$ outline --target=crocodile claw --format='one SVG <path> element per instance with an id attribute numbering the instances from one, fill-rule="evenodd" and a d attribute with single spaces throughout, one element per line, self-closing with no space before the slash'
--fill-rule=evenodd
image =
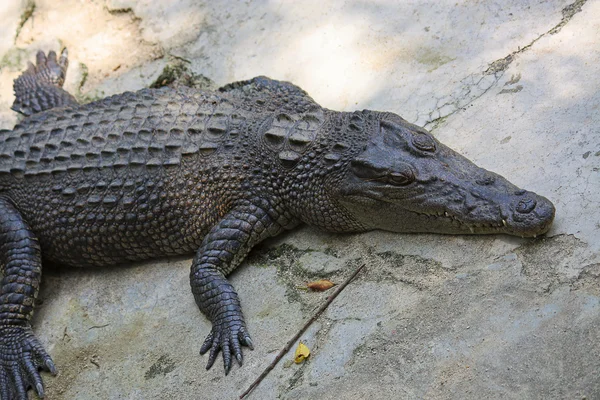
<path id="1" fill-rule="evenodd" d="M 55 107 L 78 104 L 75 98 L 62 89 L 65 80 L 68 67 L 68 53 L 65 47 L 58 58 L 56 52 L 51 51 L 46 55 L 43 51 L 39 51 L 36 55 L 36 65 L 28 61 L 28 67 L 14 82 L 15 100 L 11 108 L 12 109 L 27 116 Z"/>
<path id="2" fill-rule="evenodd" d="M 66 48 L 64 48 L 58 61 L 56 52 L 50 51 L 47 56 L 43 51 L 39 51 L 36 55 L 36 66 L 30 63 L 27 72 L 36 76 L 39 80 L 54 84 L 59 87 L 62 87 L 64 83 L 68 66 L 68 53 Z"/>
<path id="3" fill-rule="evenodd" d="M 40 398 L 44 398 L 45 394 L 42 379 L 39 372 L 41 368 L 55 375 L 57 371 L 52 360 L 34 335 L 30 326 L 1 326 L 0 331 L 0 399 L 11 399 L 28 400 L 27 390 L 32 387 Z"/>
<path id="4" fill-rule="evenodd" d="M 243 322 L 236 319 L 233 319 L 214 323 L 212 330 L 205 340 L 200 350 L 201 356 L 210 350 L 209 357 L 206 368 L 207 370 L 212 367 L 220 350 L 223 354 L 224 368 L 226 376 L 229 372 L 232 365 L 232 355 L 240 366 L 243 364 L 243 357 L 241 347 L 245 346 L 253 350 L 252 342 Z"/>

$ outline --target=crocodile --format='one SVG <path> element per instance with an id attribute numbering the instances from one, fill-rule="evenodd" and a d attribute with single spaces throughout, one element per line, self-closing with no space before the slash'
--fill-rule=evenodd
<path id="1" fill-rule="evenodd" d="M 25 399 L 31 387 L 40 398 L 45 396 L 41 370 L 56 374 L 55 364 L 33 333 L 31 319 L 41 279 L 42 262 L 73 266 L 106 266 L 177 255 L 194 254 L 190 274 L 191 291 L 201 312 L 211 321 L 212 328 L 199 352 L 208 353 L 207 370 L 221 352 L 226 375 L 235 361 L 242 366 L 242 346 L 253 348 L 238 296 L 226 278 L 257 243 L 304 223 L 333 232 L 360 232 L 378 229 L 396 232 L 429 232 L 447 234 L 503 234 L 532 237 L 548 232 L 556 211 L 551 201 L 530 191 L 520 189 L 501 176 L 479 167 L 437 140 L 425 129 L 410 123 L 394 113 L 367 110 L 340 112 L 323 108 L 298 86 L 262 76 L 226 85 L 212 92 L 181 86 L 127 92 L 82 105 L 62 88 L 69 62 L 66 48 L 61 54 L 38 52 L 36 61 L 13 83 L 16 98 L 13 109 L 27 116 L 10 130 L 0 130 L 0 264 L 4 273 L 0 291 L 0 397 Z"/>

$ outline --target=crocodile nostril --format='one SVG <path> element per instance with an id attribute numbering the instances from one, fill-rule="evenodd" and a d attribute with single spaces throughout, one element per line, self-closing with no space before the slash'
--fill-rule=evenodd
<path id="1" fill-rule="evenodd" d="M 526 214 L 531 212 L 536 206 L 537 203 L 536 200 L 527 198 L 528 199 L 524 199 L 520 200 L 516 207 L 516 211 L 522 214 Z"/>

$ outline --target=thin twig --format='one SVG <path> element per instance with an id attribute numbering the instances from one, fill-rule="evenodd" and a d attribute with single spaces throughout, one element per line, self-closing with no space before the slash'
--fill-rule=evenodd
<path id="1" fill-rule="evenodd" d="M 358 274 L 365 266 L 363 263 L 361 266 L 357 268 L 355 272 L 341 284 L 338 288 L 315 313 L 296 334 L 292 339 L 288 341 L 284 347 L 266 369 L 261 374 L 239 398 L 242 399 L 248 395 L 253 390 L 254 390 L 283 357 L 300 337 L 308 328 L 322 313 L 344 289 Z"/>

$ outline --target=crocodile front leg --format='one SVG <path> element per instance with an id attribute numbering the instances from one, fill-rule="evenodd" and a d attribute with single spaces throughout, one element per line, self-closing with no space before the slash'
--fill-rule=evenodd
<path id="1" fill-rule="evenodd" d="M 37 239 L 18 211 L 10 201 L 0 196 L 0 261 L 4 274 L 1 284 L 0 295 L 0 396 L 1 400 L 16 399 L 27 399 L 27 389 L 32 386 L 40 397 L 44 397 L 44 389 L 39 370 L 44 369 L 56 375 L 56 370 L 53 362 L 33 333 L 30 323 L 34 305 L 41 279 L 41 250 Z"/>
<path id="2" fill-rule="evenodd" d="M 242 345 L 253 348 L 252 342 L 247 330 L 238 296 L 233 287 L 225 277 L 238 266 L 253 246 L 268 237 L 276 235 L 292 224 L 285 218 L 285 227 L 273 217 L 274 213 L 268 213 L 268 204 L 255 205 L 260 202 L 241 204 L 223 218 L 206 236 L 194 259 L 191 271 L 191 286 L 197 305 L 212 323 L 212 329 L 201 348 L 200 353 L 204 354 L 210 349 L 207 370 L 212 366 L 220 350 L 223 351 L 225 373 L 230 372 L 232 356 L 242 365 Z"/>

